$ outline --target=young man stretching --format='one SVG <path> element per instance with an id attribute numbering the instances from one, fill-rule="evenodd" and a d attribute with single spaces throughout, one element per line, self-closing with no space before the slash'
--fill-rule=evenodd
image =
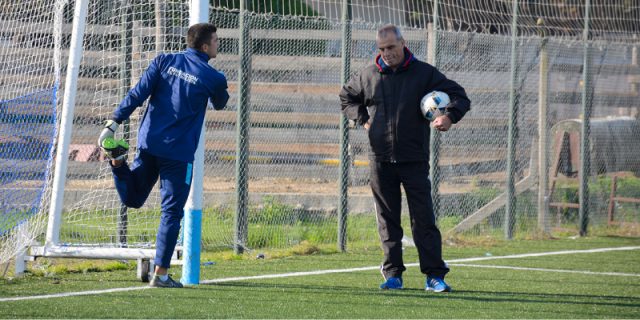
<path id="1" fill-rule="evenodd" d="M 123 204 L 129 207 L 140 208 L 146 200 L 156 182 L 160 178 L 161 208 L 161 219 L 156 238 L 155 273 L 149 284 L 154 287 L 182 287 L 182 284 L 170 278 L 168 272 L 171 258 L 177 242 L 184 207 L 188 198 L 192 176 L 192 164 L 202 128 L 208 101 L 218 110 L 224 108 L 229 98 L 226 77 L 209 65 L 208 60 L 216 57 L 218 50 L 217 28 L 208 22 L 190 26 L 187 35 L 187 50 L 176 54 L 161 54 L 154 59 L 137 84 L 127 95 L 114 112 L 112 119 L 107 121 L 100 135 L 98 143 L 111 165 L 117 191 Z M 135 109 L 141 106 L 148 97 L 149 102 L 139 129 L 137 143 L 137 154 L 130 168 L 126 162 L 129 145 L 123 140 L 114 140 L 114 134 L 122 122 L 128 119 Z"/>

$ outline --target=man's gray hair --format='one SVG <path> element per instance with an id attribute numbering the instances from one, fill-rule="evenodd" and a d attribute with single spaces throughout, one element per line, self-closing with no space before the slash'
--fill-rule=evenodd
<path id="1" fill-rule="evenodd" d="M 383 38 L 387 36 L 389 33 L 393 33 L 396 37 L 397 40 L 403 40 L 403 37 L 400 29 L 395 25 L 391 24 L 387 24 L 378 29 L 377 35 L 377 39 Z"/>

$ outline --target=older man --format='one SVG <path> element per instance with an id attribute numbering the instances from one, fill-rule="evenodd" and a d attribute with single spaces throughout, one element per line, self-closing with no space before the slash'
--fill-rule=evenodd
<path id="1" fill-rule="evenodd" d="M 401 226 L 401 185 L 406 193 L 411 221 L 412 234 L 418 251 L 421 271 L 426 275 L 425 290 L 437 292 L 449 292 L 452 288 L 443 280 L 449 270 L 442 258 L 441 234 L 437 227 L 433 210 L 429 177 L 429 150 L 430 130 L 429 123 L 420 112 L 420 101 L 428 93 L 435 90 L 447 93 L 451 99 L 444 115 L 438 117 L 430 124 L 437 130 L 446 131 L 461 119 L 470 108 L 470 102 L 463 88 L 455 82 L 448 79 L 434 67 L 416 59 L 407 47 L 399 28 L 393 25 L 386 25 L 378 30 L 376 40 L 379 53 L 371 65 L 367 66 L 344 86 L 340 94 L 343 112 L 350 119 L 363 126 L 368 132 L 371 147 L 370 158 L 370 183 L 375 201 L 379 233 L 384 253 L 384 259 L 381 269 L 384 279 L 380 289 L 403 289 L 402 274 L 406 269 L 403 263 L 402 244 L 403 230 Z"/>

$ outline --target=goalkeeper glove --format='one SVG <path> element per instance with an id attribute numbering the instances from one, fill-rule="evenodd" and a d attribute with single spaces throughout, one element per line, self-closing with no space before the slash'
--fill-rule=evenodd
<path id="1" fill-rule="evenodd" d="M 103 145 L 103 143 L 106 138 L 113 138 L 115 131 L 119 128 L 119 124 L 113 120 L 107 120 L 105 123 L 104 128 L 101 133 L 98 140 L 98 144 L 101 148 Z"/>

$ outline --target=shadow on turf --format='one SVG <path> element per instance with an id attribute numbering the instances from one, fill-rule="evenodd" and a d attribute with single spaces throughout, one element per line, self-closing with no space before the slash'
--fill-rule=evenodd
<path id="1" fill-rule="evenodd" d="M 381 290 L 375 287 L 369 288 L 359 288 L 344 286 L 325 286 L 309 285 L 287 284 L 274 284 L 233 282 L 235 283 L 220 283 L 203 285 L 198 288 L 210 288 L 214 290 L 221 288 L 240 288 L 268 290 L 275 288 L 279 289 L 304 290 L 314 294 L 341 295 L 346 295 L 351 296 L 356 295 L 369 296 L 373 293 L 388 296 L 446 299 L 475 301 L 492 302 L 550 303 L 555 304 L 565 304 L 592 305 L 627 307 L 637 308 L 640 307 L 640 298 L 636 298 L 625 296 L 597 295 L 525 293 L 521 292 L 505 292 L 489 291 L 467 290 L 455 290 L 451 293 L 440 293 L 426 292 L 422 289 L 412 288 L 406 288 L 402 290 Z M 601 300 L 626 300 L 631 303 L 609 302 L 604 302 Z M 576 299 L 589 299 L 589 301 L 576 301 Z M 600 301 L 593 301 L 595 299 Z"/>

